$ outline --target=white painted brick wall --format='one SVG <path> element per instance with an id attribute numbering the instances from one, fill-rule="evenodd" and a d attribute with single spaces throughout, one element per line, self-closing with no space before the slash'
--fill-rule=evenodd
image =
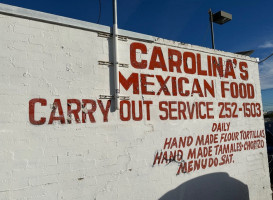
<path id="1" fill-rule="evenodd" d="M 180 185 L 203 175 L 219 172 L 227 173 L 231 177 L 248 186 L 249 199 L 254 200 L 271 199 L 271 193 L 268 170 L 266 148 L 235 153 L 234 157 L 235 163 L 196 171 L 176 176 L 178 165 L 174 163 L 167 165 L 152 166 L 155 154 L 163 148 L 165 138 L 189 135 L 195 136 L 210 133 L 213 122 L 231 122 L 231 131 L 247 130 L 264 129 L 262 117 L 245 119 L 241 115 L 239 119 L 221 120 L 203 120 L 159 121 L 158 116 L 158 102 L 164 100 L 172 100 L 177 101 L 177 97 L 132 95 L 132 88 L 126 91 L 121 87 L 121 94 L 130 96 L 132 100 L 154 100 L 151 109 L 151 121 L 144 120 L 137 122 L 124 122 L 119 119 L 119 112 L 109 112 L 108 121 L 104 123 L 102 115 L 97 105 L 97 111 L 94 115 L 96 123 L 77 124 L 72 119 L 72 124 L 63 124 L 58 123 L 35 126 L 29 122 L 29 100 L 36 98 L 47 98 L 47 107 L 36 106 L 36 119 L 44 115 L 48 121 L 54 99 L 60 98 L 66 116 L 66 100 L 70 98 L 74 99 L 98 99 L 99 95 L 110 95 L 110 75 L 111 67 L 98 65 L 98 61 L 109 61 L 109 43 L 112 39 L 99 37 L 96 32 L 88 31 L 5 15 L 0 15 L 0 67 L 0 96 L 1 100 L 0 109 L 0 199 L 27 200 L 94 199 L 98 200 L 115 199 L 125 200 L 158 199 Z M 142 55 L 141 59 L 149 59 L 153 46 L 161 46 L 166 60 L 167 48 L 179 49 L 183 51 L 203 52 L 204 55 L 216 53 L 209 49 L 168 41 L 157 38 L 155 43 L 147 43 L 148 55 Z M 255 85 L 256 95 L 255 100 L 261 103 L 261 97 L 257 66 L 252 59 L 249 63 L 250 82 Z M 128 41 L 120 41 L 120 62 L 130 64 L 130 44 L 138 40 L 128 39 Z M 120 69 L 123 75 L 129 75 L 133 72 L 140 73 L 130 65 L 128 69 L 124 68 Z M 195 97 L 187 97 L 193 101 L 224 101 L 220 98 L 216 99 L 211 98 L 206 100 Z M 141 73 L 153 73 L 165 76 L 161 71 L 141 70 Z M 216 52 L 224 56 L 235 56 L 224 52 Z M 244 57 L 237 56 L 239 61 Z M 219 87 L 216 92 L 219 97 Z M 198 77 L 202 80 L 206 77 Z M 104 106 L 107 100 L 103 100 Z M 219 108 L 215 107 L 217 113 Z M 170 73 L 166 75 L 176 75 Z"/>

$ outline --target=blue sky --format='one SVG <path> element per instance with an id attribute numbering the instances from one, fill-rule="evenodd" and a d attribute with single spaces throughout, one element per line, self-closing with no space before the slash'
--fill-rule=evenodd
<path id="1" fill-rule="evenodd" d="M 273 52 L 273 0 L 267 0 L 189 0 L 118 0 L 118 23 L 120 28 L 173 40 L 207 47 L 211 47 L 210 33 L 208 17 L 208 11 L 210 7 L 213 12 L 221 10 L 231 13 L 233 18 L 230 22 L 221 26 L 216 24 L 214 25 L 215 31 L 215 43 L 216 49 L 225 51 L 234 52 L 249 50 L 255 50 L 253 57 L 264 58 Z M 99 0 L 81 0 L 77 1 L 67 0 L 0 0 L 3 3 L 45 12 L 96 23 L 99 15 Z M 264 106 L 267 110 L 273 110 L 273 88 L 273 69 L 273 56 L 259 66 Z M 111 26 L 112 22 L 112 0 L 101 0 L 102 9 L 101 12 L 100 24 Z"/>

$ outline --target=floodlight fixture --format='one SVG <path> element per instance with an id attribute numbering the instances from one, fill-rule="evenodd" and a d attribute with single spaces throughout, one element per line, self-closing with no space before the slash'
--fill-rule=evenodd
<path id="1" fill-rule="evenodd" d="M 220 11 L 214 14 L 213 15 L 213 22 L 221 25 L 228 22 L 228 21 L 232 20 L 232 15 L 228 13 L 223 11 Z"/>

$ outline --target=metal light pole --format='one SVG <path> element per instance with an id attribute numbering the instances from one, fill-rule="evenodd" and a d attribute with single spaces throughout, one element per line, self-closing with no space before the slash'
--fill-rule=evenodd
<path id="1" fill-rule="evenodd" d="M 211 36 L 212 44 L 212 48 L 215 49 L 214 36 L 213 22 L 214 23 L 216 23 L 221 25 L 224 24 L 232 19 L 232 15 L 223 11 L 220 11 L 214 14 L 212 12 L 210 8 L 208 12 L 209 13 L 209 17 L 211 30 Z"/>
<path id="2" fill-rule="evenodd" d="M 211 34 L 212 48 L 215 49 L 214 38 L 213 22 L 213 14 L 210 8 L 209 10 L 208 14 L 209 12 L 210 26 L 211 30 Z"/>
<path id="3" fill-rule="evenodd" d="M 112 36 L 113 42 L 113 61 L 114 73 L 115 91 L 114 97 L 115 101 L 115 110 L 119 110 L 119 96 L 120 92 L 119 85 L 119 78 L 118 53 L 118 33 L 117 16 L 117 0 L 113 0 L 113 37 Z"/>

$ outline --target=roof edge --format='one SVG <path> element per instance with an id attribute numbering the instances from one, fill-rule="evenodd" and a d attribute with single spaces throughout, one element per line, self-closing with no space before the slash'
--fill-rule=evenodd
<path id="1" fill-rule="evenodd" d="M 59 15 L 50 14 L 42 12 L 14 6 L 9 5 L 0 3 L 0 14 L 3 14 L 18 17 L 29 19 L 37 21 L 45 22 L 64 26 L 77 28 L 92 31 L 99 32 L 110 33 L 112 32 L 112 28 L 111 27 L 83 21 L 66 17 L 58 16 Z M 152 36 L 134 32 L 119 29 L 119 35 L 125 36 L 130 38 L 134 38 L 138 39 L 152 42 L 154 41 L 154 37 Z"/>
<path id="2" fill-rule="evenodd" d="M 112 32 L 112 28 L 108 26 L 93 23 L 75 19 L 70 18 L 56 15 L 38 11 L 0 3 L 0 14 L 18 17 L 27 19 L 37 21 L 53 24 L 85 30 L 90 31 L 97 32 L 101 32 L 111 34 Z M 198 45 L 192 45 L 160 38 L 153 36 L 126 30 L 118 29 L 119 35 L 127 37 L 133 39 L 159 44 L 163 44 L 174 47 L 179 48 L 182 44 L 183 48 L 195 50 L 201 52 L 205 52 L 207 53 L 213 50 L 214 54 L 223 56 L 234 57 L 254 62 L 258 62 L 256 58 L 240 55 L 230 52 L 226 52 L 218 50 L 210 49 L 206 47 L 196 46 Z"/>

